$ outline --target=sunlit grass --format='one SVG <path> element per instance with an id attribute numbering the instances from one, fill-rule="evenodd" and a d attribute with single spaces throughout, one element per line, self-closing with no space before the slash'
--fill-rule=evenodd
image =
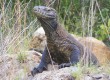
<path id="1" fill-rule="evenodd" d="M 76 80 L 83 80 L 81 79 L 88 75 L 97 74 L 103 73 L 110 74 L 110 69 L 109 64 L 105 66 L 97 67 L 93 65 L 91 66 L 85 67 L 87 66 L 82 66 L 79 64 L 76 65 L 77 69 L 75 72 L 71 73 L 71 74 L 75 79 Z"/>
<path id="2" fill-rule="evenodd" d="M 21 75 L 26 73 L 27 69 L 28 70 L 30 69 L 26 67 L 22 67 L 22 63 L 23 65 L 27 60 L 27 55 L 26 51 L 28 51 L 29 44 L 30 38 L 30 37 L 33 33 L 39 26 L 35 25 L 37 24 L 37 19 L 33 17 L 32 10 L 32 9 L 30 10 L 30 6 L 29 5 L 31 4 L 31 0 L 28 1 L 30 2 L 22 2 L 26 0 L 23 0 L 21 3 L 19 0 L 15 0 L 15 4 L 12 0 L 10 0 L 6 2 L 4 1 L 6 0 L 2 0 L 0 3 L 0 9 L 1 7 L 0 12 L 0 55 L 3 57 L 1 57 L 3 61 L 1 64 L 1 66 L 5 66 L 6 67 L 2 68 L 2 70 L 6 70 L 7 65 L 9 65 L 10 69 L 9 70 L 3 73 L 0 73 L 1 75 L 5 75 L 3 76 L 0 76 L 0 78 L 3 77 L 4 80 L 9 80 L 9 79 L 6 78 L 10 77 L 10 80 L 14 80 L 14 79 L 16 80 L 20 80 L 22 76 Z M 10 54 L 8 62 L 7 60 L 5 60 L 5 56 Z M 22 70 L 20 74 L 19 71 L 20 70 L 23 69 L 23 72 Z M 15 57 L 10 57 L 13 55 Z M 19 76 L 15 76 L 18 74 L 19 74 Z M 13 70 L 11 71 L 10 70 L 11 68 Z M 19 70 L 16 72 L 14 71 Z M 29 12 L 28 12 L 29 10 L 31 11 Z M 31 14 L 31 15 L 28 14 L 32 13 Z M 8 71 L 9 71 L 11 72 L 9 73 Z M 12 65 L 14 66 L 11 66 Z M 11 74 L 13 75 L 10 75 Z"/>

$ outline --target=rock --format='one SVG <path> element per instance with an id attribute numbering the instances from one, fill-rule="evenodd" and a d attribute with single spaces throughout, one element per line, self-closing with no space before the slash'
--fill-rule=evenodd
<path id="1" fill-rule="evenodd" d="M 92 75 L 92 78 L 97 79 L 104 80 L 108 80 L 109 79 L 109 75 L 108 75 L 104 73 L 102 73 L 98 74 Z"/>
<path id="2" fill-rule="evenodd" d="M 110 80 L 110 75 L 109 75 L 105 73 L 101 73 L 97 74 L 91 74 L 84 77 L 84 80 Z"/>
<path id="3" fill-rule="evenodd" d="M 84 77 L 80 79 L 82 80 L 92 80 L 92 77 L 88 76 L 84 76 Z"/>
<path id="4" fill-rule="evenodd" d="M 76 71 L 76 67 L 70 67 L 66 68 L 63 68 L 58 70 L 44 71 L 41 73 L 35 75 L 31 80 L 75 80 L 75 78 L 71 75 L 71 71 L 72 72 Z M 75 70 L 74 71 L 74 69 L 75 69 Z"/>
<path id="5" fill-rule="evenodd" d="M 40 37 L 45 36 L 45 33 L 42 27 L 38 28 L 33 34 L 33 37 L 40 36 Z"/>
<path id="6" fill-rule="evenodd" d="M 42 27 L 41 27 L 37 29 L 34 33 L 30 42 L 29 47 L 30 50 L 35 50 L 41 52 L 43 51 L 46 44 L 46 38 L 45 33 Z"/>
<path id="7" fill-rule="evenodd" d="M 0 80 L 77 80 L 76 77 L 78 77 L 78 80 L 110 80 L 110 66 L 106 67 L 108 66 L 96 68 L 95 71 L 99 71 L 96 73 L 91 72 L 93 71 L 86 69 L 88 70 L 80 71 L 82 70 L 85 68 L 78 66 L 74 66 L 73 68 L 73 66 L 60 69 L 58 69 L 58 65 L 55 65 L 53 69 L 53 66 L 51 65 L 48 66 L 48 70 L 47 71 L 43 71 L 42 73 L 37 74 L 33 77 L 31 76 L 31 72 L 30 72 L 33 68 L 34 66 L 38 64 L 40 59 L 39 60 L 39 56 L 36 56 L 27 51 L 26 52 L 26 61 L 22 63 L 19 62 L 17 58 L 19 56 L 16 54 L 4 54 L 0 56 L 0 61 L 1 59 L 0 66 Z M 77 73 L 76 75 L 78 76 L 73 75 L 73 73 Z"/>
<path id="8" fill-rule="evenodd" d="M 38 64 L 40 60 L 39 56 L 36 56 L 27 52 L 26 53 L 26 57 L 25 62 L 21 63 L 19 62 L 18 58 L 18 54 L 6 54 L 0 55 L 0 80 L 28 80 L 28 74 L 30 74 L 30 72 L 33 68 L 34 66 Z"/>
<path id="9" fill-rule="evenodd" d="M 99 61 L 99 62 L 101 65 L 105 65 L 105 64 L 109 63 L 110 59 L 110 48 L 105 45 L 102 41 L 100 41 L 97 39 L 93 37 L 83 37 L 85 38 L 81 38 L 77 39 L 79 40 L 81 44 L 85 45 L 87 47 L 92 50 L 92 51 Z"/>

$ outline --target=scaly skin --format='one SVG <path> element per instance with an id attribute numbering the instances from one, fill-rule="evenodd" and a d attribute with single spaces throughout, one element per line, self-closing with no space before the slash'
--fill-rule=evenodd
<path id="1" fill-rule="evenodd" d="M 47 39 L 47 46 L 44 51 L 43 54 L 41 61 L 38 67 L 35 67 L 31 72 L 33 76 L 37 73 L 41 73 L 42 71 L 47 70 L 47 65 L 51 62 L 49 54 L 51 55 L 52 60 L 56 62 L 57 64 L 58 62 L 59 68 L 68 67 L 72 65 L 70 64 L 75 64 L 79 62 L 81 60 L 84 64 L 87 60 L 88 63 L 89 61 L 88 65 L 91 61 L 93 65 L 94 64 L 97 64 L 98 62 L 96 57 L 87 49 L 86 53 L 84 50 L 84 46 L 82 45 L 72 36 L 61 26 L 57 19 L 57 14 L 55 9 L 49 7 L 41 6 L 35 6 L 33 10 L 34 10 L 35 15 L 37 16 L 38 20 L 41 24 L 41 25 L 44 29 Z M 85 59 L 86 57 L 86 60 Z"/>

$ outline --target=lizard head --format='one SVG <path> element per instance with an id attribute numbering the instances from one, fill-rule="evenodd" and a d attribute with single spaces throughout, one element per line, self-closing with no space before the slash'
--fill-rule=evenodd
<path id="1" fill-rule="evenodd" d="M 56 10 L 52 8 L 44 6 L 35 6 L 33 9 L 33 10 L 35 14 L 38 18 L 49 19 L 55 19 L 57 16 Z"/>

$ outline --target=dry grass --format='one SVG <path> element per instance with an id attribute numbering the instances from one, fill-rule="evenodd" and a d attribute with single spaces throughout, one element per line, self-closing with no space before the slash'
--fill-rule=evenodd
<path id="1" fill-rule="evenodd" d="M 1 44 L 0 45 L 1 45 L 0 49 L 1 53 L 16 53 L 21 51 L 19 50 L 23 50 L 28 48 L 27 45 L 28 45 L 29 37 L 32 33 L 34 30 L 35 32 L 35 22 L 37 21 L 36 19 L 29 22 L 28 18 L 32 16 L 27 16 L 28 13 L 27 12 L 31 0 L 27 3 L 21 4 L 23 3 L 18 0 L 15 2 L 14 6 L 12 5 L 13 3 L 11 0 L 7 3 L 4 2 L 6 1 L 1 2 L 1 9 L 2 7 L 0 17 L 1 17 L 0 20 L 1 18 L 0 22 L 1 22 L 0 24 L 1 28 L 0 26 L 1 30 L 0 28 L 1 41 L 0 39 Z"/>
<path id="2" fill-rule="evenodd" d="M 0 57 L 0 64 L 1 68 L 0 73 L 0 79 L 5 80 L 20 80 L 26 78 L 27 73 L 29 70 L 31 66 L 32 69 L 32 64 L 31 64 L 27 62 L 28 58 L 27 53 L 24 52 L 28 50 L 28 44 L 30 39 L 30 35 L 35 31 L 38 26 L 37 25 L 35 29 L 35 23 L 37 20 L 38 19 L 33 19 L 29 20 L 32 15 L 29 16 L 27 11 L 28 11 L 31 0 L 29 2 L 25 3 L 18 1 L 20 0 L 15 0 L 15 5 L 12 0 L 8 0 L 10 1 L 8 3 L 3 0 L 0 3 L 0 21 Z"/>

